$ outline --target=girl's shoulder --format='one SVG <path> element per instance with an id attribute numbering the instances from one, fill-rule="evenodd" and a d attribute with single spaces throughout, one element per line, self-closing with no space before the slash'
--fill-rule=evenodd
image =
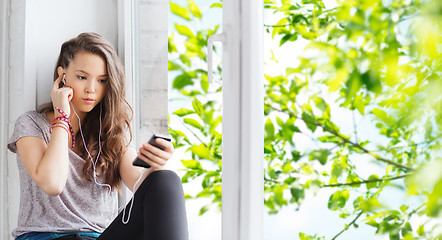
<path id="1" fill-rule="evenodd" d="M 45 113 L 40 113 L 36 111 L 27 111 L 18 117 L 14 125 L 14 129 L 8 142 L 8 149 L 12 151 L 12 152 L 16 152 L 16 146 L 15 144 L 20 138 L 28 136 L 32 136 L 41 138 L 48 142 L 49 138 L 48 136 L 50 124 L 46 117 Z"/>
<path id="2" fill-rule="evenodd" d="M 30 124 L 45 125 L 49 124 L 49 122 L 46 117 L 46 113 L 41 113 L 34 110 L 29 111 L 25 112 L 17 118 L 16 123 L 22 124 Z"/>

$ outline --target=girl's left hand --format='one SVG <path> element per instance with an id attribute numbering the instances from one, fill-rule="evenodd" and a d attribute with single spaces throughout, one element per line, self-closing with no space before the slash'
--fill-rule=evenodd
<path id="1" fill-rule="evenodd" d="M 163 146 L 165 150 L 162 150 L 146 142 L 139 148 L 139 152 L 138 157 L 139 158 L 149 164 L 153 169 L 154 170 L 161 170 L 170 158 L 172 157 L 174 150 L 173 144 L 170 142 L 160 138 L 157 138 L 156 141 L 158 144 Z"/>

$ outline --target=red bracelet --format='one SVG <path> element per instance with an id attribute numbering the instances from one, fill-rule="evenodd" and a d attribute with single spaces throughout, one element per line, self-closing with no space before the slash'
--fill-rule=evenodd
<path id="1" fill-rule="evenodd" d="M 66 130 L 66 131 L 69 137 L 70 133 L 68 129 L 65 124 L 57 123 L 52 125 L 51 126 L 49 129 L 50 134 L 52 134 L 52 129 L 55 127 L 60 127 Z"/>
<path id="2" fill-rule="evenodd" d="M 72 140 L 72 149 L 74 148 L 75 144 L 75 137 L 74 132 L 72 127 L 71 122 L 69 118 L 65 112 L 59 108 L 54 106 L 54 108 L 63 116 L 56 117 L 52 120 L 52 124 L 54 124 L 58 121 L 60 121 L 64 122 L 68 125 L 70 133 Z"/>

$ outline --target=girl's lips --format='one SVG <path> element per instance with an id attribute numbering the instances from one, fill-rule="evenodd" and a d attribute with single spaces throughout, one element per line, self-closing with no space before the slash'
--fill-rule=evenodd
<path id="1" fill-rule="evenodd" d="M 88 98 L 84 98 L 83 101 L 84 101 L 88 104 L 91 104 L 96 100 Z"/>

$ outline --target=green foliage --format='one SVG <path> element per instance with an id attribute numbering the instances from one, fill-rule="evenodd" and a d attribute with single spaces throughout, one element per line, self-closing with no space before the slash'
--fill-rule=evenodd
<path id="1" fill-rule="evenodd" d="M 333 239 L 338 237 L 359 221 L 375 228 L 377 234 L 386 235 L 391 239 L 442 239 L 442 234 L 434 220 L 442 217 L 442 161 L 441 148 L 442 108 L 442 2 L 435 0 L 390 1 L 372 0 L 342 0 L 333 5 L 323 0 L 280 1 L 264 0 L 265 12 L 280 17 L 273 23 L 265 25 L 267 32 L 278 44 L 271 51 L 271 60 L 287 67 L 279 73 L 269 71 L 265 73 L 265 122 L 264 151 L 266 163 L 264 170 L 264 204 L 270 214 L 276 214 L 284 207 L 300 208 L 308 193 L 315 193 L 322 188 L 336 188 L 325 204 L 331 211 L 339 212 L 339 217 L 352 220 Z M 207 82 L 207 38 L 218 31 L 218 25 L 202 30 L 199 23 L 208 11 L 221 11 L 222 3 L 213 1 L 208 9 L 200 9 L 193 0 L 188 0 L 185 6 L 170 2 L 171 12 L 182 19 L 176 26 L 169 39 L 169 70 L 172 76 L 172 88 L 188 101 L 188 106 L 174 111 L 171 116 L 179 120 L 182 126 L 172 126 L 170 132 L 176 148 L 184 148 L 189 157 L 182 160 L 185 173 L 183 183 L 201 180 L 201 191 L 194 196 L 187 195 L 188 198 L 208 198 L 212 201 L 200 209 L 200 215 L 209 210 L 212 205 L 221 206 L 222 141 L 221 134 L 221 66 L 215 69 L 215 83 Z M 388 190 L 394 188 L 416 197 L 418 203 L 391 207 L 381 200 Z M 284 62 L 275 54 L 278 47 L 290 50 L 298 45 L 305 45 L 304 52 L 291 54 L 298 61 Z M 384 171 L 367 173 L 362 167 L 368 161 Z M 316 235 L 300 233 L 298 239 L 325 239 Z M 423 224 L 415 224 L 420 215 L 429 219 Z"/>
<path id="2" fill-rule="evenodd" d="M 215 206 L 220 209 L 221 205 L 221 173 L 222 145 L 221 124 L 222 120 L 221 113 L 221 103 L 217 101 L 223 88 L 219 79 L 214 84 L 208 85 L 206 55 L 208 37 L 218 31 L 219 25 L 214 26 L 210 29 L 205 30 L 197 29 L 196 25 L 203 17 L 203 12 L 193 0 L 187 0 L 186 5 L 170 2 L 171 12 L 186 21 L 174 24 L 174 31 L 169 38 L 169 51 L 169 72 L 173 73 L 172 88 L 177 91 L 189 101 L 185 101 L 188 106 L 175 110 L 170 118 L 176 117 L 182 126 L 177 127 L 172 126 L 169 131 L 174 140 L 175 148 L 184 148 L 190 157 L 181 161 L 186 172 L 182 178 L 183 183 L 201 181 L 201 191 L 195 195 L 186 194 L 186 199 L 199 198 L 206 198 L 212 200 L 200 209 L 199 214 L 203 214 Z M 183 46 L 178 45 L 175 35 L 185 40 Z M 220 75 L 221 68 L 217 67 L 215 75 Z M 222 11 L 216 8 L 208 11 Z"/>

